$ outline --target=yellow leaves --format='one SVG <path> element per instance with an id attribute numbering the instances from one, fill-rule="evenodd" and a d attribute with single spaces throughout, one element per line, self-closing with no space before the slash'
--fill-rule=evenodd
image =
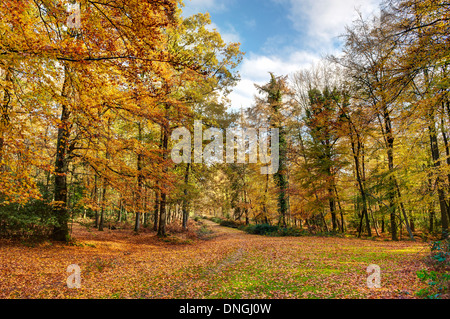
<path id="1" fill-rule="evenodd" d="M 396 291 L 407 291 L 412 298 L 419 285 L 415 272 L 422 267 L 420 251 L 425 245 L 416 243 L 399 243 L 336 238 L 274 238 L 249 235 L 237 230 L 221 227 L 205 222 L 214 233 L 212 237 L 205 241 L 197 239 L 195 233 L 201 225 L 190 224 L 190 229 L 195 229 L 186 237 L 173 237 L 166 240 L 157 239 L 154 232 L 144 232 L 137 236 L 132 235 L 132 229 L 109 230 L 99 233 L 77 224 L 73 224 L 73 236 L 77 239 L 72 246 L 44 243 L 30 247 L 4 242 L 0 242 L 0 287 L 0 298 L 205 298 L 396 298 Z M 373 262 L 381 267 L 381 290 L 371 290 L 366 287 L 366 267 Z M 76 263 L 81 269 L 81 289 L 68 289 L 66 283 L 68 275 L 66 268 Z"/>
<path id="2" fill-rule="evenodd" d="M 41 195 L 36 185 L 34 180 L 24 171 L 18 173 L 12 172 L 0 172 L 0 187 L 3 201 L 0 201 L 0 204 L 5 206 L 9 204 L 14 203 L 24 204 L 32 199 L 41 199 Z"/>

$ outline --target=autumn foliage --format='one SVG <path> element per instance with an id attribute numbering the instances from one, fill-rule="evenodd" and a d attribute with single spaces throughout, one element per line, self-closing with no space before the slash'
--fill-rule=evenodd
<path id="1" fill-rule="evenodd" d="M 238 67 L 243 58 L 239 43 L 227 43 L 213 27 L 208 13 L 184 17 L 182 0 L 79 0 L 5 0 L 0 2 L 0 298 L 122 298 L 196 298 L 289 298 L 318 297 L 407 298 L 424 285 L 417 277 L 425 247 L 420 241 L 448 238 L 450 225 L 450 175 L 449 4 L 443 0 L 385 0 L 379 13 L 368 18 L 358 17 L 342 36 L 343 53 L 327 57 L 315 66 L 287 74 L 269 73 L 266 85 L 255 85 L 259 92 L 253 104 L 240 112 L 230 111 L 229 95 L 239 78 Z M 244 163 L 174 162 L 171 158 L 173 130 L 181 128 L 192 134 L 200 121 L 202 130 L 216 128 L 220 134 L 251 129 L 277 130 L 279 141 L 266 134 L 258 137 L 278 149 L 278 169 L 272 174 L 262 174 L 263 160 L 250 163 L 248 151 Z M 375 293 L 361 286 L 365 264 L 378 262 L 386 270 L 387 286 Z M 82 267 L 85 285 L 78 291 L 65 288 L 63 268 L 75 263 Z M 223 226 L 240 227 L 257 236 L 199 221 L 201 216 L 220 220 Z M 243 142 L 249 148 L 256 143 L 249 138 Z M 212 141 L 202 139 L 202 147 Z"/>

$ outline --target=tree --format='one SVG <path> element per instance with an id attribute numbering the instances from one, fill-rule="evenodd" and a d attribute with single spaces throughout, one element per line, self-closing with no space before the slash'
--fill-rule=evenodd
<path id="1" fill-rule="evenodd" d="M 396 200 L 397 193 L 401 195 L 397 188 L 398 183 L 395 175 L 394 152 L 395 134 L 392 119 L 392 114 L 397 98 L 403 91 L 409 81 L 408 77 L 404 79 L 400 83 L 396 82 L 395 74 L 389 71 L 398 44 L 388 36 L 393 33 L 389 26 L 389 16 L 382 13 L 381 17 L 373 19 L 371 23 L 360 18 L 352 27 L 352 29 L 348 28 L 345 36 L 346 42 L 343 57 L 332 59 L 346 68 L 350 76 L 360 89 L 359 98 L 364 100 L 379 122 L 385 144 L 387 156 L 389 174 L 386 181 L 390 215 L 392 240 L 398 240 L 396 211 L 398 211 Z"/>
<path id="2" fill-rule="evenodd" d="M 262 86 L 255 85 L 265 97 L 257 102 L 265 104 L 269 123 L 272 128 L 279 130 L 279 168 L 277 172 L 274 172 L 274 179 L 277 187 L 279 220 L 279 224 L 286 228 L 286 216 L 288 207 L 287 198 L 288 183 L 287 178 L 287 143 L 285 125 L 284 120 L 285 116 L 282 112 L 286 109 L 287 101 L 282 99 L 289 98 L 290 91 L 286 82 L 286 77 L 277 77 L 272 73 L 270 73 L 271 79 L 266 85 Z"/>

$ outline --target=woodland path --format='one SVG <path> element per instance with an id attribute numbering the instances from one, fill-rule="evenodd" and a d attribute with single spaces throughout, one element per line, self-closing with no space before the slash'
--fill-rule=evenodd
<path id="1" fill-rule="evenodd" d="M 79 225 L 74 225 L 73 235 L 76 239 L 75 245 L 67 246 L 51 243 L 45 243 L 34 246 L 13 244 L 8 242 L 0 242 L 0 298 L 193 298 L 197 299 L 210 298 L 377 298 L 414 298 L 414 293 L 423 287 L 415 273 L 424 267 L 422 260 L 428 249 L 425 243 L 379 241 L 347 238 L 317 237 L 267 237 L 247 234 L 239 230 L 223 227 L 203 219 L 204 224 L 213 232 L 208 239 L 200 240 L 175 239 L 159 240 L 152 232 L 135 235 L 129 230 L 99 232 Z M 380 265 L 382 289 L 367 289 L 367 267 L 371 264 Z M 77 264 L 81 270 L 81 289 L 67 289 L 67 266 Z"/>

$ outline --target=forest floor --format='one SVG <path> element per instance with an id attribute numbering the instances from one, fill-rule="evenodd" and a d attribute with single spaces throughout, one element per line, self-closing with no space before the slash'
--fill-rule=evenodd
<path id="1" fill-rule="evenodd" d="M 330 298 L 416 298 L 415 293 L 425 285 L 417 279 L 416 271 L 426 268 L 422 260 L 429 251 L 429 246 L 425 243 L 405 241 L 399 242 L 327 237 L 267 237 L 247 234 L 239 230 L 222 227 L 207 220 L 202 220 L 203 225 L 193 222 L 190 227 L 203 237 L 192 236 L 193 230 L 183 237 L 170 237 L 163 240 L 156 237 L 154 232 L 143 232 L 136 236 L 130 229 L 100 231 L 74 223 L 72 236 L 76 239 L 71 246 L 47 242 L 32 245 L 4 240 L 0 241 L 0 298 L 156 298 L 231 299 L 242 298 L 263 299 Z M 367 287 L 367 268 L 371 263 L 381 267 L 381 289 L 371 289 Z M 67 288 L 67 266 L 77 264 L 81 270 L 81 289 L 71 289 Z"/>

